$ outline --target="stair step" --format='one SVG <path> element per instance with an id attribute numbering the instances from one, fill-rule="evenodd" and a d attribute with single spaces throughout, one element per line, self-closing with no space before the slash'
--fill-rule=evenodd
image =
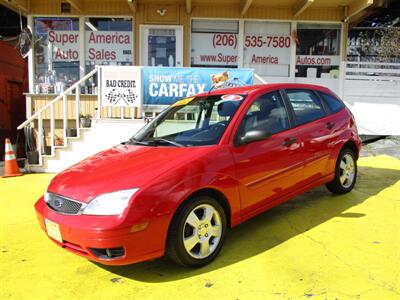
<path id="1" fill-rule="evenodd" d="M 43 165 L 41 164 L 26 164 L 26 166 L 33 167 L 43 167 Z"/>

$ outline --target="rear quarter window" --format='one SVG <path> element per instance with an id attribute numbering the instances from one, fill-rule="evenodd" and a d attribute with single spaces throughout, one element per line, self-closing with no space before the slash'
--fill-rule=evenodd
<path id="1" fill-rule="evenodd" d="M 333 96 L 322 92 L 318 92 L 325 103 L 328 107 L 331 113 L 334 113 L 338 112 L 344 108 L 344 105 L 342 101 Z"/>

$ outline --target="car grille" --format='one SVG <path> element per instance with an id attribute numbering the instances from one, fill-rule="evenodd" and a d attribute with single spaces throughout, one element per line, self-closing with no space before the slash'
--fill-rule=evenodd
<path id="1" fill-rule="evenodd" d="M 50 193 L 46 193 L 45 198 L 46 203 L 49 208 L 54 211 L 64 214 L 77 214 L 79 213 L 81 208 L 82 208 L 83 203 L 66 198 L 65 197 Z"/>

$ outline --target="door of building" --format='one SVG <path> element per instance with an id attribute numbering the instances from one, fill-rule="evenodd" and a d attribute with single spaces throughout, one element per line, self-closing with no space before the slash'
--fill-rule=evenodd
<path id="1" fill-rule="evenodd" d="M 183 67 L 183 26 L 152 25 L 140 25 L 140 46 L 139 55 L 140 65 L 145 66 Z"/>

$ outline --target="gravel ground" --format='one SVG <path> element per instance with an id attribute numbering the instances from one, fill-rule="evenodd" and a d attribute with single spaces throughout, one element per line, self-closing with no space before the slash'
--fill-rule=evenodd
<path id="1" fill-rule="evenodd" d="M 390 136 L 386 138 L 372 143 L 363 143 L 360 155 L 362 157 L 371 156 L 384 155 L 388 155 L 400 159 L 400 136 Z"/>

